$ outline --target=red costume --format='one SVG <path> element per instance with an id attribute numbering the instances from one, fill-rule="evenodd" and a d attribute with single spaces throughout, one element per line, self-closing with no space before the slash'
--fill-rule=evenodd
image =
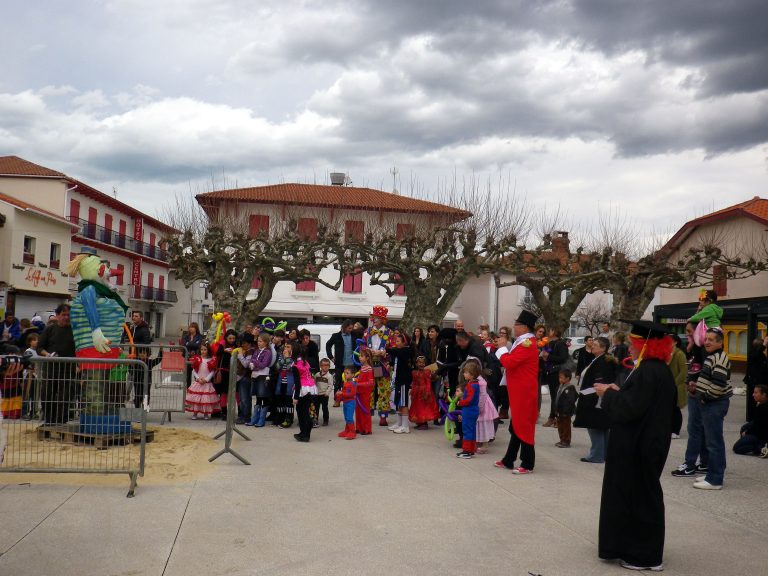
<path id="1" fill-rule="evenodd" d="M 412 371 L 411 398 L 411 405 L 409 413 L 409 420 L 417 424 L 427 423 L 438 418 L 439 415 L 435 398 L 432 388 L 431 379 L 432 372 L 427 369 Z"/>
<path id="2" fill-rule="evenodd" d="M 357 381 L 357 404 L 355 410 L 355 418 L 357 433 L 364 435 L 372 434 L 371 412 L 371 397 L 375 384 L 372 367 L 363 365 L 365 366 L 361 366 Z"/>
<path id="3" fill-rule="evenodd" d="M 344 381 L 340 390 L 336 395 L 335 399 L 338 401 L 343 401 L 343 409 L 345 421 L 345 429 L 337 435 L 341 438 L 355 439 L 356 435 L 354 419 L 355 407 L 357 399 L 357 382 L 354 380 Z"/>
<path id="4" fill-rule="evenodd" d="M 538 382 L 539 352 L 535 338 L 529 338 L 514 347 L 512 351 L 501 356 L 500 363 L 506 370 L 506 378 L 512 426 L 517 437 L 524 442 L 533 445 L 535 426 L 538 415 Z"/>

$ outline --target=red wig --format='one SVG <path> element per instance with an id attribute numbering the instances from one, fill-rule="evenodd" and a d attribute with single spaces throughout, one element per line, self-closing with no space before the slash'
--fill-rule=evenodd
<path id="1" fill-rule="evenodd" d="M 638 353 L 640 360 L 655 359 L 668 363 L 671 358 L 675 343 L 673 339 L 668 334 L 661 338 L 646 338 L 630 334 L 630 343 L 633 349 Z"/>

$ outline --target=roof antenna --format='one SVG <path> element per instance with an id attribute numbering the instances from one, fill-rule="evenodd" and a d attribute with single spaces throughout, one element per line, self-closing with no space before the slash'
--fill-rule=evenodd
<path id="1" fill-rule="evenodd" d="M 399 192 L 396 186 L 397 175 L 399 172 L 395 165 L 393 168 L 389 170 L 393 177 L 393 188 L 392 193 L 399 196 Z"/>
<path id="2" fill-rule="evenodd" d="M 112 188 L 113 196 L 116 200 L 117 198 L 117 188 L 114 186 Z"/>

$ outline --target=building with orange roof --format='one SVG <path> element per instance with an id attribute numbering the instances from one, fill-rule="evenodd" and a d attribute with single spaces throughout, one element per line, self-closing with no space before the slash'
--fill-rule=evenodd
<path id="1" fill-rule="evenodd" d="M 768 199 L 757 197 L 691 220 L 682 226 L 666 244 L 673 257 L 702 242 L 716 242 L 726 254 L 746 259 L 752 256 L 765 260 L 768 256 Z M 724 308 L 723 328 L 726 340 L 726 350 L 737 366 L 745 362 L 751 340 L 768 334 L 768 272 L 762 272 L 743 279 L 727 279 L 728 272 L 721 264 L 712 269 L 713 281 L 711 288 L 718 294 L 718 304 Z M 658 292 L 658 304 L 654 310 L 654 316 L 658 321 L 676 326 L 682 331 L 688 318 L 695 313 L 698 302 L 699 288 L 679 290 L 662 288 Z"/>
<path id="2" fill-rule="evenodd" d="M 249 230 L 253 235 L 265 230 L 273 232 L 288 217 L 297 218 L 300 233 L 317 235 L 318 227 L 332 222 L 347 235 L 363 237 L 378 227 L 386 227 L 393 232 L 405 234 L 412 227 L 430 227 L 462 220 L 470 216 L 470 212 L 446 205 L 370 188 L 349 186 L 344 174 L 331 173 L 331 185 L 288 183 L 254 187 L 223 190 L 199 194 L 195 198 L 210 217 L 239 215 L 247 218 Z M 310 323 L 338 324 L 347 318 L 366 322 L 373 305 L 380 304 L 389 307 L 389 317 L 396 320 L 402 317 L 406 296 L 401 286 L 391 298 L 380 286 L 372 286 L 366 272 L 345 275 L 339 289 L 334 291 L 315 281 L 278 283 L 263 316 L 289 321 L 291 325 Z M 321 270 L 321 279 L 334 283 L 338 277 L 338 270 Z M 250 297 L 255 297 L 260 284 L 255 280 Z M 450 312 L 444 320 L 450 323 L 457 317 Z"/>
<path id="3" fill-rule="evenodd" d="M 178 301 L 180 283 L 174 282 L 167 255 L 161 244 L 161 237 L 174 230 L 164 223 L 75 178 L 16 156 L 0 156 L 0 206 L 13 205 L 13 219 L 6 218 L 5 231 L 13 236 L 13 243 L 3 243 L 1 261 L 0 288 L 5 296 L 5 305 L 19 317 L 30 317 L 36 313 L 49 311 L 76 291 L 74 279 L 64 276 L 62 267 L 84 247 L 95 248 L 100 256 L 109 260 L 112 267 L 123 270 L 123 277 L 116 279 L 118 291 L 131 309 L 142 311 L 155 334 L 176 333 L 181 325 L 188 324 L 191 314 L 187 314 L 186 323 L 176 319 L 171 326 L 166 326 L 166 317 Z M 183 308 L 189 309 L 191 303 L 186 290 L 181 286 Z M 39 226 L 25 226 L 32 217 Z M 55 226 L 57 233 L 55 237 L 51 231 Z"/>

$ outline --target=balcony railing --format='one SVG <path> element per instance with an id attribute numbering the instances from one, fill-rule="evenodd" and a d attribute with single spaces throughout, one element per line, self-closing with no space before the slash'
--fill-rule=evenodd
<path id="1" fill-rule="evenodd" d="M 123 249 L 133 252 L 143 256 L 166 262 L 168 261 L 168 256 L 167 252 L 158 247 L 134 239 L 130 237 L 89 222 L 83 219 L 71 217 L 68 220 L 79 227 L 79 235 Z"/>
<path id="2" fill-rule="evenodd" d="M 176 292 L 174 291 L 146 286 L 140 285 L 142 286 L 130 286 L 129 291 L 130 297 L 137 300 L 143 300 L 163 302 L 174 303 L 178 301 Z"/>

